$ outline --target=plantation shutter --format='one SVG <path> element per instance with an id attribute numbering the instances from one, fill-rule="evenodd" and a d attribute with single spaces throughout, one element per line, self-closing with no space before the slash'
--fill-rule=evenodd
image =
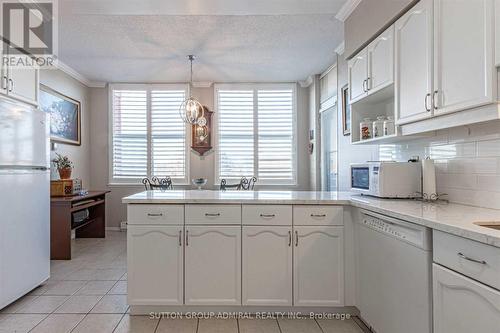
<path id="1" fill-rule="evenodd" d="M 295 159 L 294 134 L 293 93 L 291 89 L 289 90 L 258 90 L 258 105 L 257 109 L 258 127 L 258 179 L 264 183 L 268 182 L 277 183 L 291 183 L 294 179 L 294 163 Z"/>
<path id="2" fill-rule="evenodd" d="M 219 90 L 218 93 L 218 154 L 218 164 L 219 178 L 234 179 L 238 179 L 244 176 L 249 177 L 254 176 L 254 113 L 253 90 Z"/>
<path id="3" fill-rule="evenodd" d="M 113 106 L 112 113 L 113 120 L 112 175 L 113 178 L 127 178 L 129 179 L 147 177 L 147 90 L 113 90 L 112 95 L 112 102 Z"/>
<path id="4" fill-rule="evenodd" d="M 151 90 L 151 156 L 152 176 L 164 177 L 168 176 L 177 179 L 186 179 L 186 127 L 179 114 L 179 108 L 186 96 L 185 90 Z"/>

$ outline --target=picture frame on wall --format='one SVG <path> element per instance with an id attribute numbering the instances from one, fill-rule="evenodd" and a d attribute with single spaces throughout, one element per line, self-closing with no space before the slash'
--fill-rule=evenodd
<path id="1" fill-rule="evenodd" d="M 351 133 L 351 107 L 349 103 L 349 90 L 348 85 L 346 85 L 341 88 L 342 108 L 341 113 L 342 111 L 342 121 L 343 135 L 348 137 Z"/>
<path id="2" fill-rule="evenodd" d="M 40 96 L 39 101 L 40 109 L 50 115 L 50 137 L 51 141 L 66 144 L 76 145 L 81 146 L 81 102 L 65 95 L 47 86 L 40 84 Z"/>

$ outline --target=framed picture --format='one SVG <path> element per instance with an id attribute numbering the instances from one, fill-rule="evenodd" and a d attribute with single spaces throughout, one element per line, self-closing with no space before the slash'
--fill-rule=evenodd
<path id="1" fill-rule="evenodd" d="M 62 94 L 42 84 L 40 86 L 40 96 L 39 103 L 41 110 L 50 114 L 50 137 L 52 141 L 62 143 L 77 145 L 81 145 L 81 103 L 78 101 Z"/>
<path id="2" fill-rule="evenodd" d="M 346 85 L 341 89 L 342 105 L 342 116 L 343 136 L 347 136 L 351 134 L 351 107 L 349 103 L 349 96 L 348 85 Z"/>

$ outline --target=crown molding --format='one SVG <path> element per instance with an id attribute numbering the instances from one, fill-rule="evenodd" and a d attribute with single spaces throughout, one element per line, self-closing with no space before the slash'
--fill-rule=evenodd
<path id="1" fill-rule="evenodd" d="M 306 88 L 310 86 L 313 82 L 313 78 L 310 74 L 310 76 L 308 76 L 305 80 L 297 82 L 299 83 L 299 84 L 302 88 Z"/>
<path id="2" fill-rule="evenodd" d="M 348 0 L 341 8 L 337 14 L 336 14 L 335 18 L 342 22 L 346 22 L 345 21 L 351 14 L 356 8 L 362 0 Z"/>
<path id="3" fill-rule="evenodd" d="M 192 85 L 194 88 L 208 88 L 212 86 L 213 82 L 207 81 L 205 82 L 193 82 Z"/>
<path id="4" fill-rule="evenodd" d="M 58 58 L 56 67 L 60 70 L 73 78 L 88 87 L 93 88 L 103 88 L 107 85 L 106 84 L 105 82 L 93 81 L 89 80 L 89 79 L 66 64 L 60 60 Z"/>
<path id="5" fill-rule="evenodd" d="M 342 55 L 344 53 L 345 49 L 345 41 L 342 41 L 337 47 L 335 50 L 335 51 L 338 55 Z"/>

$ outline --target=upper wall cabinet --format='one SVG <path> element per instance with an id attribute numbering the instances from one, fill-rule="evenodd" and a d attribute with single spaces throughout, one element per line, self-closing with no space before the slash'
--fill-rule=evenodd
<path id="1" fill-rule="evenodd" d="M 493 61 L 494 51 L 494 5 L 493 0 L 459 1 L 452 0 L 435 0 L 434 5 L 434 89 L 433 96 L 436 115 L 444 114 L 494 102 L 494 65 Z"/>
<path id="2" fill-rule="evenodd" d="M 374 40 L 364 49 L 348 62 L 348 70 L 350 93 L 350 102 L 353 103 L 386 87 L 393 84 L 394 63 L 393 59 L 394 51 L 394 27 L 391 26 Z"/>
<path id="3" fill-rule="evenodd" d="M 397 113 L 398 124 L 402 124 L 428 118 L 432 116 L 431 102 L 432 89 L 432 40 L 433 4 L 432 0 L 422 0 L 398 20 L 395 24 L 395 51 L 396 73 L 395 80 L 396 84 L 395 95 L 395 101 Z"/>

